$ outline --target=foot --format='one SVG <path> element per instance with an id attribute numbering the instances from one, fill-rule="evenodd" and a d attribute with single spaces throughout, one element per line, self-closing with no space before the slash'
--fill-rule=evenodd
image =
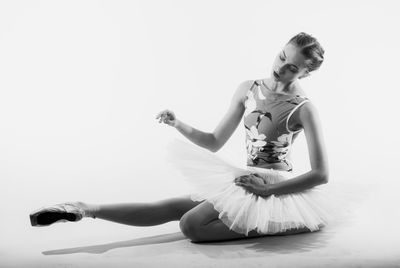
<path id="1" fill-rule="evenodd" d="M 45 207 L 39 209 L 31 213 L 30 216 L 31 226 L 47 226 L 52 224 L 56 222 L 65 222 L 69 221 L 73 222 L 81 220 L 84 217 L 94 217 L 89 211 L 88 207 L 85 203 L 79 202 L 71 202 L 67 203 L 58 204 L 53 206 Z"/>

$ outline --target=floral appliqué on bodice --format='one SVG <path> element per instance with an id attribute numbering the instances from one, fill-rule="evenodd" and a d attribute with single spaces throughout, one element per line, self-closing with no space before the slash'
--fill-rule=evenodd
<path id="1" fill-rule="evenodd" d="M 290 131 L 287 125 L 288 119 L 295 109 L 302 104 L 307 101 L 307 98 L 299 96 L 288 95 L 266 90 L 266 96 L 261 89 L 261 85 L 265 86 L 264 84 L 256 80 L 253 84 L 251 88 L 247 93 L 245 101 L 244 125 L 246 132 L 247 166 L 257 166 L 266 163 L 281 163 L 286 165 L 288 171 L 292 171 L 292 166 L 287 157 L 293 141 L 293 135 L 301 131 Z"/>

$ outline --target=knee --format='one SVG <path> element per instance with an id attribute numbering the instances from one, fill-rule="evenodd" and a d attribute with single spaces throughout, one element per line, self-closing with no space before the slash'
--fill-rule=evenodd
<path id="1" fill-rule="evenodd" d="M 179 226 L 183 234 L 193 242 L 198 242 L 202 241 L 200 229 L 200 227 L 194 218 L 189 215 L 191 214 L 185 213 L 181 218 L 179 222 Z"/>

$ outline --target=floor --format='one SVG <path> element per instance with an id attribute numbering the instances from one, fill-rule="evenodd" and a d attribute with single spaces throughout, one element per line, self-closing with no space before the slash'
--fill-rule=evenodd
<path id="1" fill-rule="evenodd" d="M 178 267 L 260 267 L 260 265 L 271 267 L 344 267 L 400 267 L 400 232 L 397 227 L 400 217 L 397 207 L 398 202 L 397 191 L 394 187 L 387 187 L 382 184 L 365 186 L 359 199 L 354 199 L 349 207 L 350 213 L 348 218 L 315 233 L 268 237 L 213 243 L 196 244 L 191 242 L 180 233 L 178 222 L 170 222 L 159 226 L 143 227 L 127 226 L 101 220 L 87 219 L 74 223 L 60 223 L 45 227 L 31 227 L 28 216 L 31 211 L 54 200 L 67 200 L 68 195 L 74 200 L 85 193 L 86 200 L 94 200 L 113 188 L 100 187 L 94 192 L 87 184 L 77 188 L 76 184 L 46 181 L 40 182 L 26 180 L 22 183 L 7 182 L 2 196 L 3 204 L 1 208 L 2 219 L 0 223 L 1 236 L 0 247 L 0 267 Z M 144 193 L 143 189 L 132 189 L 136 199 L 142 201 L 149 199 Z M 130 195 L 125 195 L 121 190 L 121 200 L 128 200 Z M 184 188 L 176 188 L 176 195 L 183 192 Z M 164 197 L 174 195 L 170 188 Z M 347 180 L 347 189 L 351 188 L 352 182 Z M 144 184 L 143 188 L 150 189 L 151 184 Z M 18 197 L 30 202 L 18 202 Z M 52 188 L 63 189 L 60 191 L 51 191 Z M 43 183 L 47 183 L 47 188 L 43 188 Z M 104 185 L 111 182 L 104 181 Z"/>

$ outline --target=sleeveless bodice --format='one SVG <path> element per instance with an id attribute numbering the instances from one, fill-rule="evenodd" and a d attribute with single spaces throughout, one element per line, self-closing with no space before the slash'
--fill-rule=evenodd
<path id="1" fill-rule="evenodd" d="M 296 136 L 302 130 L 293 131 L 289 129 L 288 125 L 289 119 L 296 109 L 309 100 L 306 97 L 298 95 L 291 95 L 275 92 L 266 87 L 262 80 L 255 80 L 253 84 L 246 95 L 245 102 L 245 111 L 243 121 L 246 133 L 247 166 L 261 166 L 264 164 L 276 164 L 286 171 L 292 171 L 292 165 L 288 158 L 291 146 Z M 264 93 L 260 87 L 265 89 Z"/>

